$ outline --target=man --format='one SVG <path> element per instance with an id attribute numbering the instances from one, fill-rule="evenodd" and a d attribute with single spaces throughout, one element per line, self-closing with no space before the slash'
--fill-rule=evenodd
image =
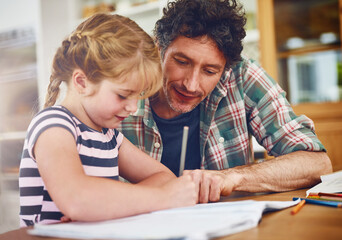
<path id="1" fill-rule="evenodd" d="M 332 171 L 331 164 L 323 146 L 314 133 L 312 121 L 304 116 L 296 116 L 285 97 L 284 91 L 255 62 L 241 57 L 242 40 L 245 36 L 244 26 L 246 22 L 242 7 L 233 0 L 179 0 L 168 4 L 163 17 L 156 23 L 155 36 L 161 53 L 163 72 L 163 87 L 157 96 L 139 102 L 137 112 L 122 122 L 122 131 L 127 138 L 140 148 L 169 167 L 176 175 L 178 174 L 183 126 L 189 126 L 189 135 L 185 169 L 202 169 L 183 172 L 191 175 L 199 184 L 200 191 L 199 202 L 218 201 L 221 195 L 228 195 L 233 191 L 263 192 L 268 191 L 283 191 L 312 186 L 319 182 L 319 176 Z M 275 158 L 258 164 L 252 164 L 251 147 L 249 139 L 251 135 Z"/>

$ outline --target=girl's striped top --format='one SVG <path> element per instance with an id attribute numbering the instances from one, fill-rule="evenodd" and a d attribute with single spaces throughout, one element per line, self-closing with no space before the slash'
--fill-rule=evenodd
<path id="1" fill-rule="evenodd" d="M 21 160 L 20 167 L 19 185 L 20 191 L 20 226 L 23 227 L 33 225 L 38 222 L 43 224 L 59 222 L 63 215 L 51 199 L 38 170 L 33 151 L 36 142 L 41 133 L 52 127 L 60 127 L 66 129 L 73 135 L 75 142 L 85 173 L 91 176 L 98 176 L 118 180 L 119 171 L 118 168 L 118 151 L 123 139 L 123 135 L 115 129 L 109 129 L 103 128 L 102 132 L 97 131 L 85 125 L 63 106 L 54 106 L 45 109 L 38 113 L 32 120 L 28 129 Z"/>

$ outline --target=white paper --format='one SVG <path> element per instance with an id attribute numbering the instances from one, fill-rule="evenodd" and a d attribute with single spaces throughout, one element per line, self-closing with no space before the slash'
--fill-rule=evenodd
<path id="1" fill-rule="evenodd" d="M 321 183 L 318 184 L 313 187 L 306 192 L 306 193 L 308 197 L 309 193 L 317 193 L 321 192 L 328 193 L 337 193 L 342 192 L 342 171 L 338 171 L 333 173 L 321 176 Z"/>
<path id="2" fill-rule="evenodd" d="M 262 216 L 263 212 L 278 210 L 295 205 L 299 201 L 261 201 L 245 200 L 247 201 L 224 202 L 204 204 L 199 204 L 195 206 L 165 210 L 114 220 L 98 222 L 76 222 L 46 225 L 37 224 L 29 233 L 35 235 L 65 238 L 92 239 L 172 239 L 176 238 L 199 239 L 206 239 L 223 236 L 243 231 L 257 226 Z"/>
<path id="3" fill-rule="evenodd" d="M 342 170 L 340 171 L 334 172 L 330 174 L 323 175 L 321 176 L 321 180 L 322 182 L 334 180 L 338 179 L 342 179 Z"/>

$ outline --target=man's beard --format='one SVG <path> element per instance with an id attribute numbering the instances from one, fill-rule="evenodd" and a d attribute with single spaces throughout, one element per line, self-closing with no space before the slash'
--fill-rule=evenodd
<path id="1" fill-rule="evenodd" d="M 178 113 L 182 113 L 181 114 L 189 112 L 193 110 L 200 102 L 196 103 L 192 105 L 189 105 L 176 102 L 178 101 L 172 100 L 172 99 L 168 93 L 168 89 L 167 86 L 164 85 L 163 88 L 164 94 L 168 104 L 172 110 Z M 172 86 L 171 87 L 172 89 Z"/>

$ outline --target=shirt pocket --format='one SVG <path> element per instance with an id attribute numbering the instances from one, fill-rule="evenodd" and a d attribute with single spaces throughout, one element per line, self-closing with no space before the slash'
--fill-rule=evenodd
<path id="1" fill-rule="evenodd" d="M 243 130 L 243 128 L 237 127 L 237 128 L 225 130 L 212 135 L 211 139 L 209 139 L 209 144 L 208 148 L 210 159 L 209 163 L 210 167 L 209 168 L 223 169 L 236 166 L 243 165 L 247 163 L 249 158 L 249 150 L 248 132 Z"/>
<path id="2" fill-rule="evenodd" d="M 243 144 L 248 143 L 248 132 L 239 127 L 237 127 L 233 129 L 229 129 L 221 132 L 220 133 L 218 137 L 218 142 L 221 143 L 225 146 L 235 146 Z"/>

